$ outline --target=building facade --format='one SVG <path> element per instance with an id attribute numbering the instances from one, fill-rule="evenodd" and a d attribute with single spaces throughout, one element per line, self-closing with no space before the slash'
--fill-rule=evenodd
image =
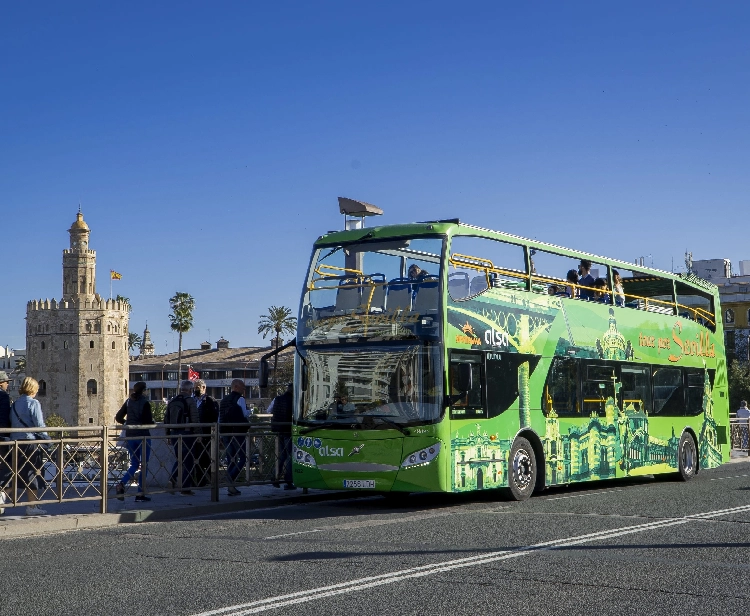
<path id="1" fill-rule="evenodd" d="M 46 414 L 57 413 L 70 425 L 99 425 L 112 424 L 114 416 L 128 394 L 128 324 L 130 307 L 126 303 L 104 299 L 96 292 L 96 252 L 89 247 L 90 230 L 79 210 L 76 220 L 69 229 L 70 247 L 63 251 L 63 291 L 61 300 L 32 300 L 27 303 L 26 330 L 27 362 L 26 373 L 40 382 L 38 397 Z"/>

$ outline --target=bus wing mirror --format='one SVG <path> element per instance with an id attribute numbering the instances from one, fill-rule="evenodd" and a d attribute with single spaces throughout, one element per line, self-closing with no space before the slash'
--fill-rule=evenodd
<path id="1" fill-rule="evenodd" d="M 268 386 L 269 368 L 267 359 L 261 359 L 260 363 L 259 372 L 259 388 L 267 388 Z"/>
<path id="2" fill-rule="evenodd" d="M 473 373 L 471 364 L 467 363 L 459 363 L 457 366 L 457 390 L 463 393 L 468 392 L 473 389 Z"/>

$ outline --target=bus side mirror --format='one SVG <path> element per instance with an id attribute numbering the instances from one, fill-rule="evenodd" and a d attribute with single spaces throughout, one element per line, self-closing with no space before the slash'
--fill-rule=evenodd
<path id="1" fill-rule="evenodd" d="M 471 364 L 467 363 L 459 363 L 457 366 L 457 384 L 456 384 L 458 391 L 465 393 L 471 391 L 473 387 L 473 373 Z"/>
<path id="2" fill-rule="evenodd" d="M 301 370 L 301 390 L 306 392 L 308 384 L 308 373 L 307 364 L 303 362 Z"/>
<path id="3" fill-rule="evenodd" d="M 259 372 L 259 388 L 267 388 L 268 386 L 269 368 L 267 359 L 261 359 L 260 363 Z"/>

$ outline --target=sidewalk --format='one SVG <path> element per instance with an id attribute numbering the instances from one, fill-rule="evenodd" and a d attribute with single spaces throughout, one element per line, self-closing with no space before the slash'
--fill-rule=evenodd
<path id="1" fill-rule="evenodd" d="M 0 539 L 90 528 L 99 528 L 121 524 L 172 520 L 278 506 L 303 502 L 312 502 L 354 497 L 359 493 L 350 492 L 315 490 L 304 495 L 302 488 L 290 491 L 268 485 L 240 486 L 241 495 L 228 497 L 226 488 L 221 488 L 218 502 L 210 502 L 210 489 L 196 490 L 193 496 L 166 493 L 150 494 L 151 502 L 135 503 L 134 495 L 128 495 L 123 502 L 110 497 L 108 504 L 108 514 L 99 514 L 100 503 L 96 501 L 86 501 L 44 504 L 40 506 L 49 513 L 43 516 L 25 516 L 26 503 L 22 502 L 15 508 L 6 506 L 4 515 L 0 516 Z"/>

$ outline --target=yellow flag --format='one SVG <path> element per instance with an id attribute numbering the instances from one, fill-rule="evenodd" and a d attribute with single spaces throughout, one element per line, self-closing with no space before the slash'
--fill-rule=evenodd
<path id="1" fill-rule="evenodd" d="M 110 270 L 111 278 L 113 280 L 120 280 L 122 277 L 123 276 L 119 273 L 113 270 Z"/>

